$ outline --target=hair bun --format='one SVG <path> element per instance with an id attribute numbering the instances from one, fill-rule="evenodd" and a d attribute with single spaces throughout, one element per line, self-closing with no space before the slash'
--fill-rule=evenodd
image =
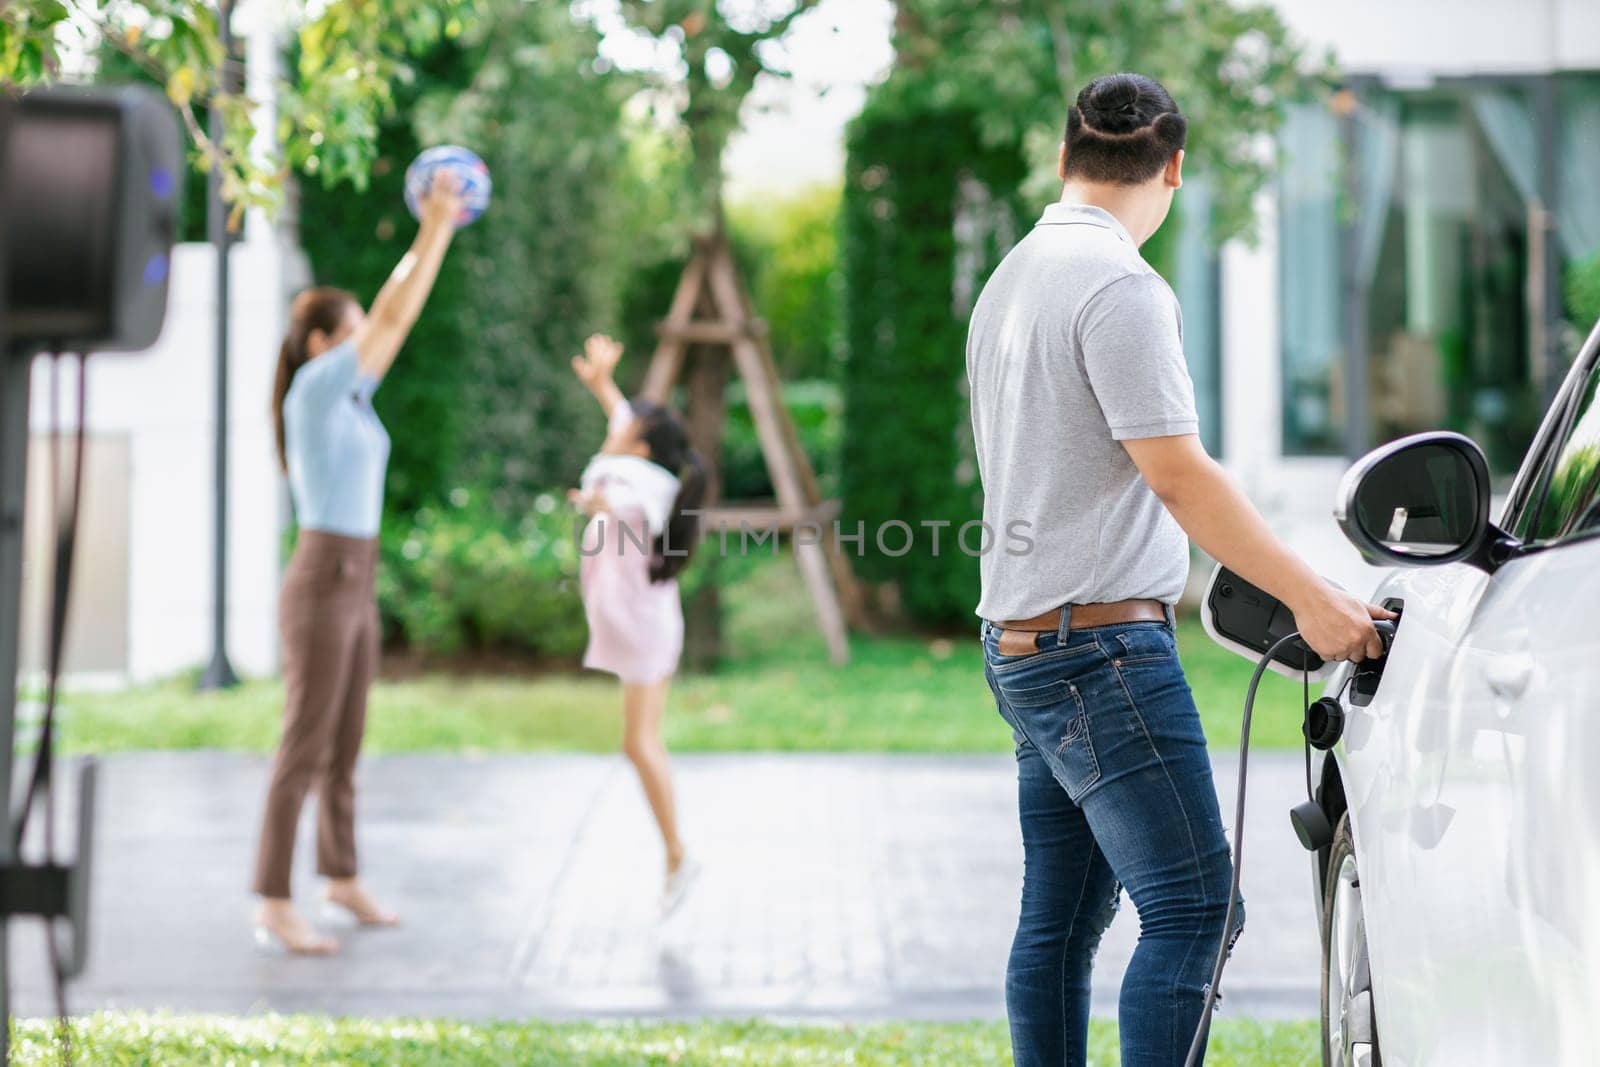
<path id="1" fill-rule="evenodd" d="M 1145 75 L 1125 72 L 1101 76 L 1083 87 L 1069 111 L 1063 141 L 1065 152 L 1063 178 L 1127 185 L 1143 183 L 1155 177 L 1186 144 L 1187 124 L 1174 100 L 1160 83 Z"/>
<path id="2" fill-rule="evenodd" d="M 1140 112 L 1141 89 L 1137 78 L 1126 74 L 1117 74 L 1098 79 L 1085 88 L 1079 102 L 1079 107 L 1088 125 L 1100 131 L 1116 134 L 1132 132 L 1143 125 Z"/>

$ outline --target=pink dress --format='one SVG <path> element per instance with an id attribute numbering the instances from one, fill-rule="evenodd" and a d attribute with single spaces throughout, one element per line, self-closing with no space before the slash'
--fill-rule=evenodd
<path id="1" fill-rule="evenodd" d="M 682 650 L 684 622 L 677 581 L 652 582 L 649 571 L 652 544 L 669 520 L 680 484 L 674 474 L 642 457 L 600 454 L 592 459 L 582 475 L 581 489 L 598 491 L 605 497 L 609 510 L 593 516 L 583 535 L 580 583 L 590 635 L 583 666 L 617 675 L 626 684 L 652 684 L 675 674 Z M 614 432 L 634 417 L 625 401 L 613 410 L 610 428 Z"/>

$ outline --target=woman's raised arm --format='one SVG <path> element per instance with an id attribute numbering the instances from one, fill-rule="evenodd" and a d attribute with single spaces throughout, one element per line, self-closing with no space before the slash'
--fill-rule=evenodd
<path id="1" fill-rule="evenodd" d="M 416 238 L 375 298 L 365 321 L 355 334 L 361 374 L 379 379 L 386 374 L 416 321 L 435 282 L 444 257 L 456 230 L 456 220 L 462 206 L 461 188 L 458 179 L 443 169 L 435 172 L 426 196 L 422 199 L 420 225 Z"/>

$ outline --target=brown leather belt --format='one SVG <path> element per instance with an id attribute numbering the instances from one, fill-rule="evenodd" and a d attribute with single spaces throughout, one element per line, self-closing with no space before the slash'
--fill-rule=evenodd
<path id="1" fill-rule="evenodd" d="M 1072 605 L 1070 611 L 1070 629 L 1079 629 L 1145 621 L 1166 622 L 1166 606 L 1160 601 L 1152 599 L 1134 599 L 1115 602 Z M 1056 632 L 1060 629 L 1061 609 L 1057 608 L 1026 620 L 1008 621 L 997 624 L 1004 629 L 1038 632 Z"/>
<path id="2" fill-rule="evenodd" d="M 1132 599 L 1107 603 L 1074 604 L 1070 609 L 1070 629 L 1074 630 L 1136 622 L 1167 622 L 1167 609 L 1163 602 L 1151 599 Z M 1003 655 L 1035 650 L 1037 634 L 1059 632 L 1062 612 L 1058 607 L 1029 619 L 1000 622 L 1000 648 Z"/>

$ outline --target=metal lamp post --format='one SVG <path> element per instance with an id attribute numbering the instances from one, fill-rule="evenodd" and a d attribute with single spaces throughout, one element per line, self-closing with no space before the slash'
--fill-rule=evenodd
<path id="1" fill-rule="evenodd" d="M 216 251 L 214 506 L 213 553 L 213 646 L 210 660 L 198 684 L 202 690 L 230 688 L 239 683 L 227 655 L 227 592 L 228 552 L 227 498 L 228 486 L 228 439 L 230 287 L 229 253 L 232 242 L 222 195 L 221 167 L 213 163 L 208 182 L 208 236 Z M 224 57 L 220 81 L 225 92 L 235 84 L 235 62 L 231 24 L 232 0 L 219 0 L 219 28 Z M 220 110 L 213 106 L 209 116 L 209 134 L 215 143 L 220 143 L 223 133 Z"/>

